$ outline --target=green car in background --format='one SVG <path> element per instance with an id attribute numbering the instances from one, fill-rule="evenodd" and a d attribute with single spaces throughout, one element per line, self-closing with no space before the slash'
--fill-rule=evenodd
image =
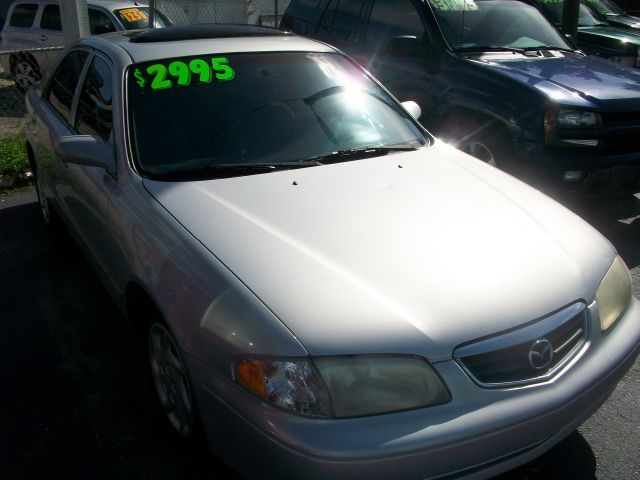
<path id="1" fill-rule="evenodd" d="M 629 15 L 617 4 L 611 0 L 587 0 L 587 4 L 600 15 L 606 18 L 609 23 L 614 27 L 635 29 L 640 31 L 640 17 Z"/>
<path id="2" fill-rule="evenodd" d="M 583 1 L 580 5 L 579 10 L 578 27 L 576 43 L 578 48 L 588 54 L 610 59 L 634 67 L 640 67 L 640 34 L 630 29 L 617 28 L 593 10 Z M 539 5 L 551 20 L 559 27 L 562 22 L 562 15 L 564 0 L 538 0 Z"/>

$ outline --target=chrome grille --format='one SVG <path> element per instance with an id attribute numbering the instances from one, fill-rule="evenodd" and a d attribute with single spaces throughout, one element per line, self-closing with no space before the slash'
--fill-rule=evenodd
<path id="1" fill-rule="evenodd" d="M 545 318 L 524 327 L 460 346 L 454 352 L 454 357 L 475 382 L 483 386 L 492 387 L 531 383 L 545 380 L 553 376 L 577 354 L 586 343 L 588 330 L 586 306 L 582 303 L 576 303 Z"/>

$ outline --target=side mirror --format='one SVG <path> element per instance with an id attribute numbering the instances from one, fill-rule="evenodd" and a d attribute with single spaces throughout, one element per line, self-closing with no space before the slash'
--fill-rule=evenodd
<path id="1" fill-rule="evenodd" d="M 111 147 L 99 137 L 87 135 L 62 136 L 56 140 L 54 144 L 54 151 L 64 162 L 74 164 L 103 168 L 111 172 L 116 172 L 116 165 L 115 156 Z"/>
<path id="2" fill-rule="evenodd" d="M 409 114 L 416 120 L 418 120 L 421 115 L 421 108 L 416 102 L 412 101 L 404 101 L 406 102 L 402 102 L 402 105 Z"/>
<path id="3" fill-rule="evenodd" d="M 416 36 L 410 35 L 400 35 L 392 38 L 387 45 L 387 54 L 390 56 L 400 58 L 415 58 L 422 57 L 425 53 L 424 45 Z"/>

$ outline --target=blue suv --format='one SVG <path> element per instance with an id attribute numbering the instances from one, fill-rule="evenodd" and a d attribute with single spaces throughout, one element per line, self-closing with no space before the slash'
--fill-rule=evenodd
<path id="1" fill-rule="evenodd" d="M 432 131 L 468 153 L 530 181 L 583 187 L 603 181 L 617 186 L 638 180 L 640 171 L 640 70 L 582 53 L 530 2 L 514 0 L 292 0 L 279 27 L 333 44 L 350 54 L 373 73 L 399 100 L 415 100 L 422 108 L 421 122 Z"/>

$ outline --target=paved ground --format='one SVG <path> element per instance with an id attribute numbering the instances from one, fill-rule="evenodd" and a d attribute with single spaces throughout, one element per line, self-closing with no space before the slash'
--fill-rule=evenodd
<path id="1" fill-rule="evenodd" d="M 0 194 L 0 358 L 2 378 L 0 392 L 0 479 L 209 479 L 234 478 L 232 472 L 202 449 L 181 447 L 169 436 L 155 403 L 134 336 L 73 243 L 66 236 L 52 243 L 39 223 L 39 213 L 32 190 L 8 196 Z M 500 477 L 501 480 L 533 480 L 562 478 L 636 480 L 640 477 L 640 362 L 636 363 L 606 404 L 574 434 L 535 462 Z M 570 207 L 587 218 L 610 239 L 634 272 L 636 294 L 640 294 L 640 199 L 630 194 L 607 199 L 573 200 Z"/>

